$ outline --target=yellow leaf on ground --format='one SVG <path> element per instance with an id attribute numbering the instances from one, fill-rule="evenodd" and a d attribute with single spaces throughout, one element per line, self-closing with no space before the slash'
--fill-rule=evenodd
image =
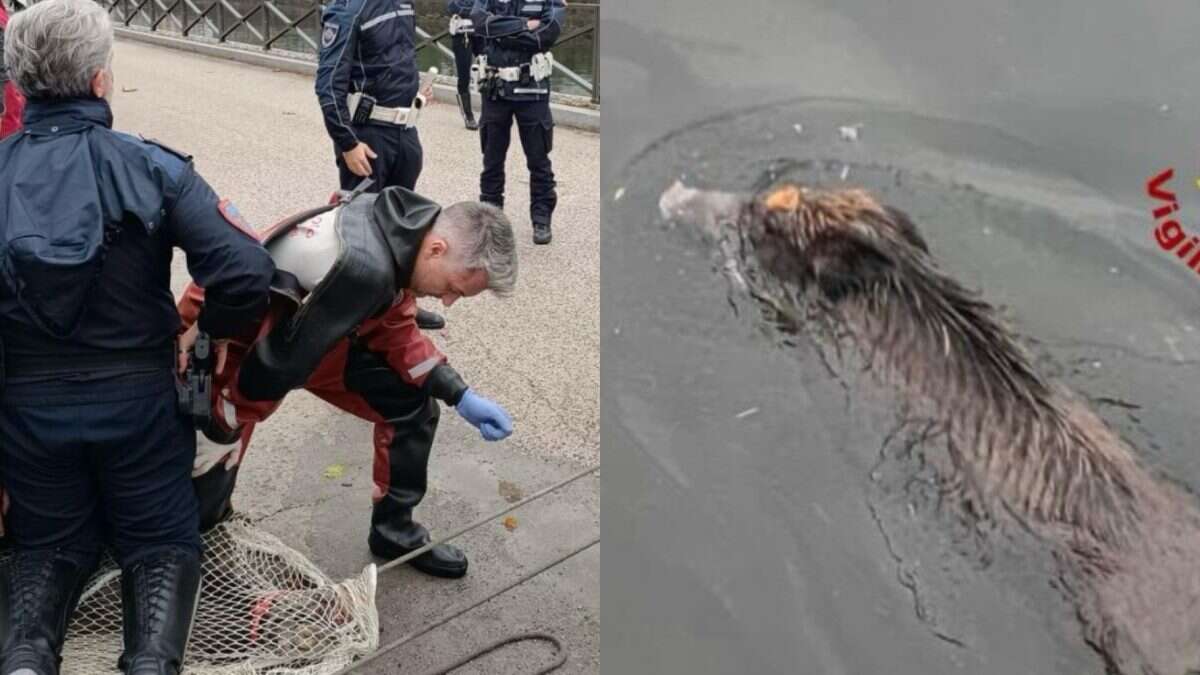
<path id="1" fill-rule="evenodd" d="M 324 477 L 332 479 L 341 477 L 345 471 L 345 466 L 338 464 L 334 464 L 327 467 L 324 472 Z"/>
<path id="2" fill-rule="evenodd" d="M 514 516 L 509 516 L 504 519 L 503 523 L 504 527 L 511 531 L 515 530 L 517 526 L 517 520 Z"/>

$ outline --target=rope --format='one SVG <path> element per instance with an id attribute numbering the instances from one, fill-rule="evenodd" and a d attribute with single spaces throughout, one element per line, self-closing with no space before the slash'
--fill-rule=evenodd
<path id="1" fill-rule="evenodd" d="M 381 573 L 389 569 L 403 564 L 436 547 L 482 526 L 550 493 L 562 488 L 599 470 L 600 466 L 594 466 L 524 499 L 497 513 L 479 520 L 472 524 L 439 540 L 430 542 L 422 547 L 380 566 L 378 570 Z"/>
<path id="2" fill-rule="evenodd" d="M 599 544 L 600 540 L 598 536 L 587 544 L 549 563 L 482 599 L 468 606 L 450 613 L 431 624 L 415 632 L 406 635 L 377 650 L 362 660 L 338 672 L 337 675 L 348 675 L 377 660 L 386 654 L 440 627 L 545 572 L 590 549 Z M 559 660 L 549 669 L 538 671 L 538 674 L 552 672 L 565 663 L 566 655 L 561 643 L 557 638 L 536 633 L 527 633 L 506 638 L 460 660 L 453 665 L 437 669 L 426 675 L 443 675 L 496 649 L 503 645 L 531 639 L 542 639 L 552 642 L 559 650 Z"/>
<path id="3" fill-rule="evenodd" d="M 527 641 L 539 640 L 551 643 L 556 649 L 557 658 L 552 664 L 540 670 L 536 671 L 535 675 L 545 675 L 556 670 L 566 663 L 567 655 L 565 648 L 558 638 L 550 634 L 538 632 L 531 632 L 512 636 L 499 640 L 476 652 L 463 658 L 448 666 L 439 667 L 424 674 L 425 675 L 444 675 L 506 645 Z"/>
<path id="4" fill-rule="evenodd" d="M 422 629 L 404 636 L 375 651 L 360 661 L 340 671 L 335 675 L 348 675 L 377 660 L 386 654 L 478 607 L 595 546 L 600 542 L 598 537 L 589 543 L 561 557 L 474 603 L 462 609 L 454 611 Z M 519 501 L 496 513 L 481 519 L 461 529 L 391 561 L 377 568 L 380 573 L 405 563 L 440 545 L 478 528 L 587 476 L 599 470 L 600 466 L 593 466 Z M 566 649 L 557 637 L 542 632 L 529 632 L 512 635 L 492 643 L 450 665 L 436 668 L 425 675 L 444 675 L 502 647 L 520 642 L 538 640 L 551 643 L 556 649 L 556 660 L 546 668 L 537 671 L 537 675 L 553 672 L 565 664 L 567 657 Z"/>

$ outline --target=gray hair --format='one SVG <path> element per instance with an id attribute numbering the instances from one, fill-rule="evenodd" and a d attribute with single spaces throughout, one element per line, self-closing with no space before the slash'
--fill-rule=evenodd
<path id="1" fill-rule="evenodd" d="M 501 297 L 511 295 L 517 279 L 518 261 L 513 230 L 510 222 L 502 210 L 494 206 L 479 202 L 460 202 L 443 209 L 434 227 L 435 231 L 461 246 L 466 269 L 485 269 L 488 275 L 488 289 Z"/>
<path id="2" fill-rule="evenodd" d="M 4 49 L 9 78 L 30 99 L 48 99 L 92 96 L 91 81 L 96 73 L 107 69 L 111 64 L 113 45 L 113 30 L 110 18 L 104 8 L 92 0 L 45 0 L 13 15 L 7 27 Z"/>

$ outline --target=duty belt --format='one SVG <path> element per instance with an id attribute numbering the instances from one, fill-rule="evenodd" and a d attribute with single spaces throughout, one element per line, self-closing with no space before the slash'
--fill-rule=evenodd
<path id="1" fill-rule="evenodd" d="M 412 128 L 416 127 L 420 112 L 425 100 L 424 96 L 419 94 L 412 107 L 395 107 L 391 108 L 377 105 L 372 106 L 369 116 L 369 120 Z M 353 118 L 363 95 L 360 91 L 348 95 L 347 103 L 351 117 Z"/>
<path id="2" fill-rule="evenodd" d="M 552 73 L 554 60 L 550 51 L 534 55 L 529 63 L 508 67 L 495 67 L 487 65 L 485 56 L 480 56 L 480 65 L 482 69 L 480 80 L 495 78 L 508 82 L 519 82 L 523 71 L 528 71 L 532 79 L 539 82 L 549 77 Z"/>
<path id="3" fill-rule="evenodd" d="M 4 363 L 5 378 L 18 378 L 62 375 L 85 372 L 142 370 L 163 368 L 172 370 L 176 365 L 176 354 L 173 344 L 158 349 L 118 350 L 104 352 L 50 355 L 7 354 Z"/>
<path id="4" fill-rule="evenodd" d="M 471 19 L 457 16 L 451 16 L 448 31 L 450 35 L 465 34 L 473 34 L 475 30 Z"/>

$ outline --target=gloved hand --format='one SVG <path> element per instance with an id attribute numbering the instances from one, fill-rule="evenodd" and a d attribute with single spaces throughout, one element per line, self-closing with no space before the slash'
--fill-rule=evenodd
<path id="1" fill-rule="evenodd" d="M 512 422 L 506 411 L 498 404 L 474 393 L 471 389 L 467 389 L 456 407 L 456 411 L 468 422 L 477 428 L 485 440 L 492 441 L 500 440 L 512 434 Z"/>

